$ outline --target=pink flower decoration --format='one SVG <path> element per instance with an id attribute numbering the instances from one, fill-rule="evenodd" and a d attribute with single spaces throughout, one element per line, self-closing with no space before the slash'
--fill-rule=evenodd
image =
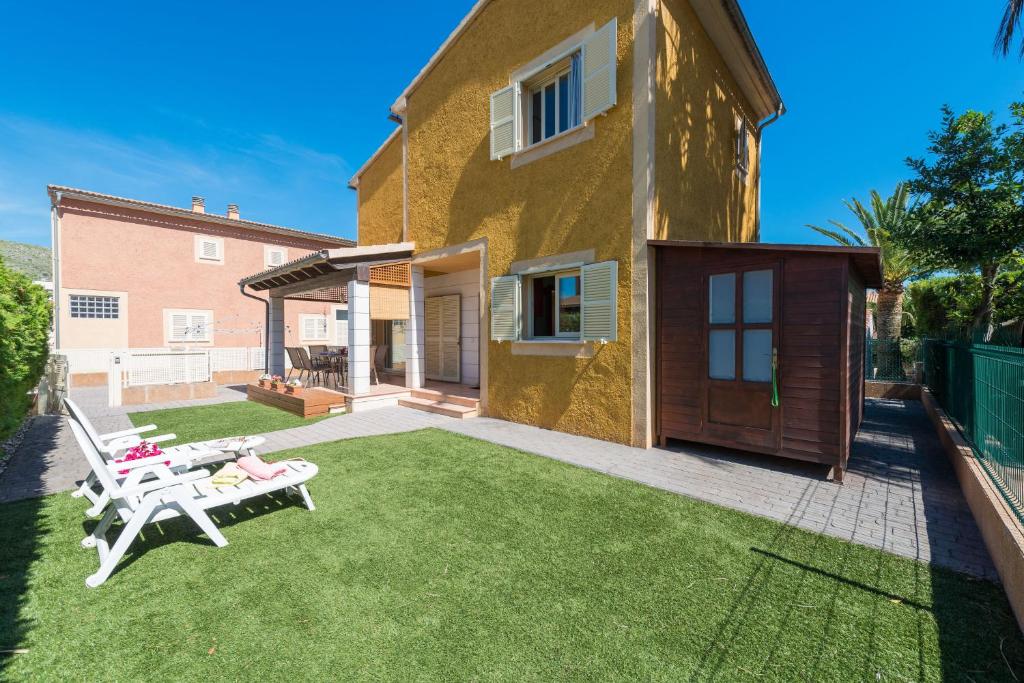
<path id="1" fill-rule="evenodd" d="M 114 460 L 118 463 L 137 460 L 143 458 L 158 456 L 164 454 L 155 443 L 151 444 L 146 441 L 141 441 L 137 446 L 127 449 L 123 458 Z M 128 474 L 129 470 L 122 470 L 118 473 L 122 475 Z M 165 461 L 164 465 L 170 465 L 170 461 Z"/>

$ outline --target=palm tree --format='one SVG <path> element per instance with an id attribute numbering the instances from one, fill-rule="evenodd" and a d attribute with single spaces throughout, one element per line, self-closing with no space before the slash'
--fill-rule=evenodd
<path id="1" fill-rule="evenodd" d="M 1013 41 L 1015 31 L 1019 28 L 1022 12 L 1024 12 L 1024 0 L 1007 0 L 1005 11 L 999 27 L 995 43 L 995 50 L 997 54 L 1001 53 L 1004 57 L 1008 55 Z M 1019 55 L 1024 58 L 1024 42 L 1022 42 Z"/>
<path id="2" fill-rule="evenodd" d="M 828 220 L 833 228 L 808 225 L 813 230 L 845 246 L 876 246 L 881 248 L 882 260 L 883 286 L 878 290 L 877 311 L 877 330 L 879 339 L 896 339 L 900 337 L 903 314 L 904 283 L 909 279 L 927 274 L 926 270 L 913 255 L 890 240 L 891 234 L 909 221 L 918 220 L 908 203 L 909 193 L 905 184 L 899 183 L 889 198 L 883 200 L 876 190 L 872 190 L 870 196 L 870 208 L 855 198 L 844 203 L 858 220 L 864 235 L 835 220 Z"/>

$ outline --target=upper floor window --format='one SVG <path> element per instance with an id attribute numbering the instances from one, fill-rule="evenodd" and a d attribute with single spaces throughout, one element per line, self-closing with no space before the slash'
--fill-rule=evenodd
<path id="1" fill-rule="evenodd" d="M 119 319 L 119 297 L 114 296 L 70 295 L 69 306 L 71 318 L 96 319 Z"/>
<path id="2" fill-rule="evenodd" d="M 746 118 L 741 115 L 736 118 L 736 167 L 740 174 L 745 177 L 749 169 L 749 141 L 750 135 Z"/>
<path id="3" fill-rule="evenodd" d="M 224 243 L 223 239 L 209 236 L 197 235 L 195 238 L 195 257 L 198 262 L 223 263 L 224 259 Z"/>
<path id="4" fill-rule="evenodd" d="M 287 249 L 280 247 L 265 246 L 265 268 L 274 268 L 283 265 L 287 260 Z"/>
<path id="5" fill-rule="evenodd" d="M 571 129 L 581 124 L 581 98 L 582 94 L 580 68 L 581 60 L 580 53 L 577 52 L 545 72 L 532 82 L 527 84 L 528 94 L 525 104 L 528 109 L 528 115 L 526 119 L 528 123 L 527 138 L 530 144 L 535 144 Z"/>
<path id="6" fill-rule="evenodd" d="M 500 159 L 577 127 L 605 112 L 616 104 L 616 56 L 617 20 L 613 19 L 529 73 L 518 77 L 510 85 L 490 94 L 490 159 Z"/>
<path id="7" fill-rule="evenodd" d="M 328 341 L 328 325 L 326 315 L 309 314 L 299 315 L 300 331 L 301 339 L 305 341 Z"/>

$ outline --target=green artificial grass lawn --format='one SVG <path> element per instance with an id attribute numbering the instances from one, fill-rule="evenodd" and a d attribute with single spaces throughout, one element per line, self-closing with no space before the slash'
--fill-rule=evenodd
<path id="1" fill-rule="evenodd" d="M 83 580 L 99 566 L 96 552 L 77 547 L 90 522 L 81 517 L 87 503 L 64 494 L 0 506 L 0 649 L 25 648 L 29 652 L 0 658 L 9 679 L 141 680 L 560 679 L 893 681 L 898 680 L 1012 680 L 1011 667 L 1024 672 L 1024 643 L 998 585 L 572 466 L 445 432 L 429 431 L 328 443 L 279 454 L 305 457 L 321 467 L 309 487 L 318 509 L 311 513 L 282 494 L 214 512 L 231 545 L 217 550 L 184 519 L 153 525 L 105 585 L 89 590 Z"/>
<path id="2" fill-rule="evenodd" d="M 159 429 L 151 435 L 173 433 L 177 436 L 175 440 L 164 442 L 160 445 L 168 445 L 236 436 L 259 434 L 312 424 L 328 417 L 339 417 L 334 415 L 303 418 L 280 409 L 251 401 L 238 401 L 195 407 L 169 409 L 129 413 L 129 418 L 136 427 L 154 423 Z"/>

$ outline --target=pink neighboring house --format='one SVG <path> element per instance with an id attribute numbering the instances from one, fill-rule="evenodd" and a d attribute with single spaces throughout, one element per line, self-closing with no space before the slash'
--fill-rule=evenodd
<path id="1" fill-rule="evenodd" d="M 243 278 L 323 249 L 356 246 L 351 240 L 240 219 L 236 205 L 228 205 L 226 215 L 207 214 L 202 197 L 193 197 L 191 210 L 59 186 L 49 185 L 51 203 L 55 315 L 54 348 L 69 355 L 73 385 L 80 386 L 106 382 L 105 360 L 111 350 L 166 348 L 260 348 L 264 345 L 266 305 L 261 301 L 243 296 L 237 283 Z M 347 344 L 347 312 L 345 304 L 316 301 L 286 301 L 286 345 Z"/>

